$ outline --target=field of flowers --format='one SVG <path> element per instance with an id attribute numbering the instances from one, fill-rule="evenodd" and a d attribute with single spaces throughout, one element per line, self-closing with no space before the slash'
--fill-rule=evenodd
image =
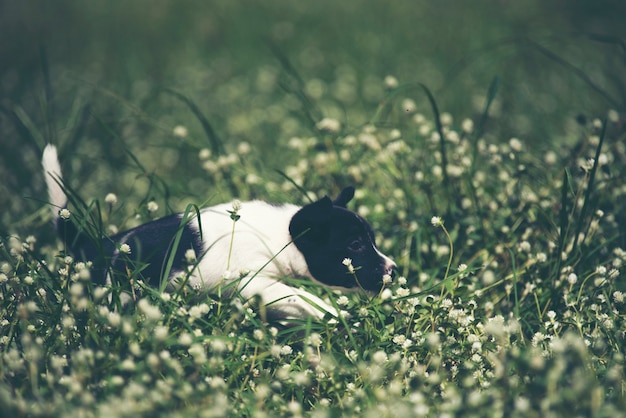
<path id="1" fill-rule="evenodd" d="M 15 50 L 33 46 L 35 53 L 1 72 L 0 128 L 2 189 L 0 240 L 0 412 L 5 416 L 331 417 L 486 416 L 527 417 L 566 416 L 626 417 L 625 349 L 626 331 L 626 92 L 624 41 L 616 33 L 576 35 L 556 41 L 548 36 L 492 43 L 489 52 L 475 46 L 470 65 L 423 45 L 429 59 L 394 55 L 394 45 L 413 23 L 409 10 L 440 17 L 443 10 L 401 1 L 395 10 L 372 5 L 355 24 L 359 2 L 346 2 L 330 17 L 325 4 L 249 7 L 235 2 L 217 2 L 198 13 L 187 7 L 171 18 L 175 6 L 163 1 L 148 12 L 138 6 L 84 9 L 68 0 L 61 8 L 73 18 L 61 34 L 50 31 L 47 45 L 17 40 Z M 96 234 L 110 234 L 188 207 L 251 199 L 303 204 L 352 184 L 358 189 L 350 207 L 372 222 L 380 249 L 395 259 L 399 270 L 377 295 L 335 291 L 290 276 L 283 279 L 318 295 L 343 312 L 337 320 L 301 320 L 287 325 L 268 321 L 259 301 L 222 298 L 218 291 L 200 295 L 188 288 L 166 294 L 146 285 L 131 271 L 131 302 L 120 305 L 121 286 L 98 286 L 90 280 L 90 264 L 72 258 L 53 233 L 38 158 L 47 141 L 57 144 L 70 193 L 85 205 L 72 208 L 72 215 Z M 16 17 L 28 11 L 44 31 L 55 22 L 57 12 L 4 5 Z M 493 35 L 486 29 L 475 36 L 480 47 L 509 35 L 495 25 Z M 57 42 L 70 39 L 82 48 L 80 57 L 63 57 Z M 113 18 L 126 17 L 110 42 L 99 32 Z M 398 20 L 398 27 L 376 37 L 377 18 Z M 512 6 L 521 17 L 510 11 L 505 22 L 518 29 L 529 16 Z M 312 21 L 323 26 L 312 42 L 299 29 Z M 547 68 L 540 76 L 523 72 L 521 63 Z M 582 22 L 560 16 L 554 19 L 565 30 Z M 454 56 L 459 38 L 443 39 L 442 46 Z M 148 39 L 158 40 L 166 52 L 147 53 Z M 262 52 L 248 39 L 259 33 L 267 34 Z M 466 8 L 464 17 L 476 23 L 485 11 Z M 206 63 L 197 57 L 208 44 L 215 47 Z M 330 45 L 344 24 L 353 49 L 343 37 Z M 171 36 L 156 35 L 149 25 L 159 23 Z M 72 30 L 90 35 L 80 40 Z M 174 24 L 189 21 L 185 31 Z M 225 23 L 239 21 L 236 30 Z"/>

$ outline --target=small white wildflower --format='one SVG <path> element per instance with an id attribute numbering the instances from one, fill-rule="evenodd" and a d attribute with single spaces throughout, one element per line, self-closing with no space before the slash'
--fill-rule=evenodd
<path id="1" fill-rule="evenodd" d="M 437 216 L 433 216 L 431 219 L 431 224 L 436 227 L 438 226 L 442 226 L 443 225 L 443 221 L 441 217 Z"/>
<path id="2" fill-rule="evenodd" d="M 240 209 L 241 211 L 242 204 L 240 200 L 235 199 L 235 200 L 232 201 L 232 207 L 233 211 L 238 212 Z"/>
<path id="3" fill-rule="evenodd" d="M 117 196 L 113 193 L 108 193 L 105 197 L 105 203 L 106 203 L 112 206 L 116 204 L 118 200 Z"/>
<path id="4" fill-rule="evenodd" d="M 260 329 L 255 329 L 253 332 L 253 336 L 256 340 L 260 341 L 263 340 L 264 336 L 264 332 Z"/>
<path id="5" fill-rule="evenodd" d="M 620 291 L 615 291 L 613 294 L 613 298 L 616 303 L 623 303 L 624 301 L 624 293 Z"/>
<path id="6" fill-rule="evenodd" d="M 453 305 L 452 299 L 446 298 L 441 301 L 441 306 L 444 308 L 448 309 L 452 307 Z"/>
<path id="7" fill-rule="evenodd" d="M 344 295 L 343 295 L 339 297 L 336 302 L 337 302 L 337 305 L 342 306 L 347 306 L 349 302 L 349 299 Z"/>
<path id="8" fill-rule="evenodd" d="M 382 281 L 384 285 L 388 285 L 392 283 L 392 279 L 391 275 L 387 274 L 386 274 L 384 275 L 383 276 Z"/>
<path id="9" fill-rule="evenodd" d="M 60 210 L 59 213 L 60 218 L 66 220 L 70 218 L 71 214 L 71 212 L 66 208 L 64 208 Z"/>
<path id="10" fill-rule="evenodd" d="M 399 297 L 405 297 L 409 295 L 410 294 L 410 290 L 404 287 L 399 287 L 396 291 L 396 295 Z"/>
<path id="11" fill-rule="evenodd" d="M 444 112 L 440 114 L 440 121 L 442 125 L 447 126 L 451 125 L 453 121 L 453 118 L 451 114 L 447 112 Z"/>
<path id="12" fill-rule="evenodd" d="M 285 345 L 281 347 L 280 351 L 280 355 L 285 356 L 292 354 L 293 350 L 291 346 L 287 345 Z"/>
<path id="13" fill-rule="evenodd" d="M 240 142 L 237 147 L 237 151 L 240 155 L 244 155 L 249 153 L 251 151 L 251 147 L 249 143 L 244 141 L 242 142 Z"/>
<path id="14" fill-rule="evenodd" d="M 227 347 L 226 343 L 223 340 L 219 339 L 213 339 L 210 344 L 211 346 L 211 350 L 216 353 L 218 354 L 222 353 L 226 351 Z"/>
<path id="15" fill-rule="evenodd" d="M 174 127 L 172 131 L 173 135 L 180 138 L 184 138 L 188 136 L 188 130 L 185 126 L 181 125 L 178 125 Z"/>
<path id="16" fill-rule="evenodd" d="M 308 343 L 312 346 L 314 347 L 318 347 L 321 346 L 322 342 L 322 338 L 320 334 L 316 333 L 312 333 L 309 337 L 308 339 Z"/>
<path id="17" fill-rule="evenodd" d="M 406 336 L 402 334 L 396 334 L 393 338 L 392 340 L 395 344 L 402 345 L 404 344 L 406 340 Z"/>
<path id="18" fill-rule="evenodd" d="M 391 290 L 392 289 L 386 288 L 381 292 L 380 297 L 382 300 L 386 300 L 390 299 L 393 295 L 393 294 Z"/>
<path id="19" fill-rule="evenodd" d="M 131 248 L 129 244 L 125 243 L 121 245 L 120 244 L 119 252 L 123 253 L 124 254 L 130 254 L 131 252 Z"/>
<path id="20" fill-rule="evenodd" d="M 384 78 L 384 85 L 386 89 L 392 90 L 398 87 L 398 80 L 393 76 L 389 75 Z"/>
<path id="21" fill-rule="evenodd" d="M 151 305 L 147 299 L 140 299 L 137 304 L 140 310 L 147 318 L 155 321 L 161 319 L 162 314 L 158 307 Z"/>
<path id="22" fill-rule="evenodd" d="M 191 249 L 187 249 L 185 253 L 185 259 L 189 265 L 195 262 L 196 260 L 196 254 L 194 249 L 190 248 Z"/>
<path id="23" fill-rule="evenodd" d="M 388 360 L 388 356 L 387 355 L 384 351 L 380 350 L 378 351 L 377 351 L 372 355 L 372 359 L 375 363 L 379 364 L 383 364 L 384 363 Z"/>
<path id="24" fill-rule="evenodd" d="M 417 108 L 415 101 L 411 99 L 404 99 L 402 102 L 401 106 L 403 110 L 407 113 L 414 113 L 416 110 L 416 106 Z"/>
<path id="25" fill-rule="evenodd" d="M 318 122 L 317 121 L 316 127 L 318 130 L 326 132 L 335 133 L 339 132 L 341 128 L 341 125 L 339 121 L 335 119 L 331 118 L 323 118 L 323 119 Z"/>
<path id="26" fill-rule="evenodd" d="M 181 345 L 185 346 L 189 346 L 193 343 L 193 339 L 191 335 L 187 332 L 183 332 L 179 335 L 178 339 L 178 343 Z"/>
<path id="27" fill-rule="evenodd" d="M 570 273 L 567 278 L 568 283 L 571 285 L 575 284 L 576 283 L 578 278 L 576 274 L 574 273 Z"/>
<path id="28" fill-rule="evenodd" d="M 536 254 L 536 260 L 541 263 L 543 263 L 547 261 L 547 254 L 543 252 L 540 252 Z"/>
<path id="29" fill-rule="evenodd" d="M 518 247 L 520 252 L 524 252 L 526 253 L 530 252 L 532 248 L 530 243 L 527 241 L 523 241 L 519 243 Z"/>
<path id="30" fill-rule="evenodd" d="M 513 151 L 518 152 L 522 150 L 522 142 L 517 138 L 511 138 L 509 141 L 509 145 Z"/>
<path id="31" fill-rule="evenodd" d="M 468 118 L 462 121 L 461 126 L 462 130 L 466 133 L 470 133 L 472 132 L 474 127 L 474 121 Z"/>
<path id="32" fill-rule="evenodd" d="M 165 341 L 167 338 L 169 333 L 169 329 L 165 326 L 159 325 L 161 326 L 156 326 L 153 331 L 154 338 L 158 341 Z"/>
<path id="33" fill-rule="evenodd" d="M 201 160 L 208 160 L 211 156 L 212 155 L 211 151 L 207 148 L 204 148 L 199 151 L 198 158 Z"/>
<path id="34" fill-rule="evenodd" d="M 157 211 L 159 207 L 159 205 L 154 201 L 149 201 L 147 204 L 147 210 L 151 213 L 153 213 Z"/>
<path id="35" fill-rule="evenodd" d="M 344 258 L 342 262 L 342 264 L 346 266 L 351 274 L 353 274 L 355 270 L 353 265 L 352 264 L 352 260 L 349 258 Z"/>

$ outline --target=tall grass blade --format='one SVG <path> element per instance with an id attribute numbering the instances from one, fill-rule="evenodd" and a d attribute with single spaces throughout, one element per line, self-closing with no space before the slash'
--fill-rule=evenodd
<path id="1" fill-rule="evenodd" d="M 201 124 L 202 127 L 209 140 L 212 152 L 217 155 L 221 155 L 224 154 L 224 147 L 223 142 L 209 121 L 196 104 L 195 102 L 185 95 L 179 92 L 169 88 L 165 88 L 164 92 L 171 95 L 186 104 Z"/>

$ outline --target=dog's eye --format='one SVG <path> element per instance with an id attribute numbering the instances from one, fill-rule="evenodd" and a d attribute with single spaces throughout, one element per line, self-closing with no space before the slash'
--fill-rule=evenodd
<path id="1" fill-rule="evenodd" d="M 357 252 L 361 251 L 363 248 L 363 244 L 361 240 L 359 239 L 354 239 L 349 243 L 348 248 L 350 251 Z"/>

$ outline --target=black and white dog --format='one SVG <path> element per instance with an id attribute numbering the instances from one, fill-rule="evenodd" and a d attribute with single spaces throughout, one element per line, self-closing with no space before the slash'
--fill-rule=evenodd
<path id="1" fill-rule="evenodd" d="M 273 319 L 323 317 L 327 312 L 336 315 L 334 308 L 309 292 L 286 284 L 280 277 L 299 277 L 308 278 L 333 288 L 355 289 L 361 288 L 367 291 L 377 291 L 381 288 L 384 275 L 389 275 L 396 264 L 376 248 L 372 228 L 363 218 L 345 207 L 354 196 L 354 187 L 345 188 L 334 201 L 327 197 L 301 207 L 290 204 L 272 204 L 261 201 L 243 202 L 233 209 L 233 204 L 222 204 L 201 209 L 198 216 L 170 215 L 95 242 L 83 232 L 84 228 L 69 216 L 68 205 L 56 148 L 48 144 L 43 152 L 42 163 L 55 225 L 70 252 L 79 259 L 93 262 L 92 276 L 95 280 L 110 281 L 112 272 L 121 272 L 128 276 L 129 269 L 139 269 L 143 280 L 154 284 L 164 279 L 175 288 L 181 276 L 188 274 L 187 284 L 195 289 L 230 288 L 246 300 L 258 294 Z M 356 269 L 352 275 L 343 261 L 349 258 Z M 166 266 L 171 258 L 169 275 L 165 278 Z M 239 218 L 233 227 L 233 210 Z"/>

